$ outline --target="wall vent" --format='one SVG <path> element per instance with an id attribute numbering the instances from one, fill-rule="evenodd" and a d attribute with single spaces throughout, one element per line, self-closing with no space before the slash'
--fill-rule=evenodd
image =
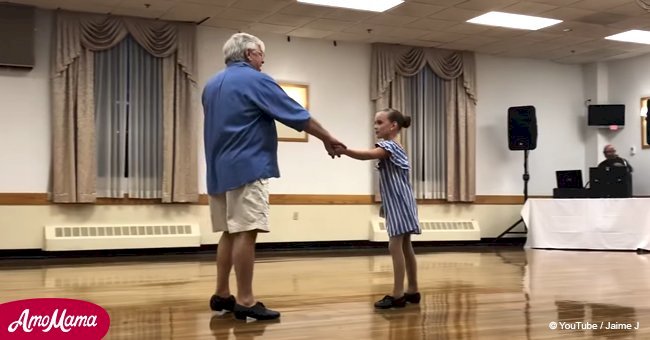
<path id="1" fill-rule="evenodd" d="M 70 226 L 45 226 L 44 230 L 45 238 L 45 251 L 89 250 L 116 249 L 170 248 L 177 247 L 200 247 L 200 233 L 199 226 L 195 224 L 132 224 L 130 225 L 92 225 Z"/>

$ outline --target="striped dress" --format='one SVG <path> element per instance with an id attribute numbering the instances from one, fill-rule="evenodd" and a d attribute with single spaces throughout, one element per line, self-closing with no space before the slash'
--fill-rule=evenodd
<path id="1" fill-rule="evenodd" d="M 382 140 L 375 145 L 382 148 L 390 153 L 390 157 L 379 161 L 378 168 L 380 176 L 380 191 L 382 199 L 382 209 L 386 219 L 387 225 L 387 229 L 389 237 L 397 236 L 405 234 L 421 234 L 421 230 L 418 221 L 417 208 L 413 192 L 410 184 L 409 177 L 410 165 L 406 154 L 403 148 L 397 142 L 390 140 Z"/>

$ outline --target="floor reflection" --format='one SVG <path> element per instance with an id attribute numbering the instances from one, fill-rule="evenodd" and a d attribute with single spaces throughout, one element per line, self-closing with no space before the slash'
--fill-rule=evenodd
<path id="1" fill-rule="evenodd" d="M 221 340 L 231 339 L 231 337 L 238 340 L 251 340 L 264 337 L 267 327 L 280 324 L 282 320 L 276 320 L 260 322 L 252 322 L 248 323 L 243 321 L 233 319 L 233 315 L 229 313 L 224 315 L 213 315 L 210 319 L 209 328 L 214 339 Z"/>
<path id="2" fill-rule="evenodd" d="M 588 303 L 573 301 L 556 301 L 557 311 L 558 329 L 566 334 L 573 335 L 590 335 L 596 337 L 604 337 L 610 339 L 635 337 L 640 324 L 635 308 L 611 304 Z"/>
<path id="3" fill-rule="evenodd" d="M 354 339 L 396 339 L 599 339 L 650 338 L 650 257 L 633 253 L 518 250 L 505 251 L 437 252 L 418 255 L 419 284 L 422 297 L 421 303 L 401 309 L 375 311 L 372 304 L 392 289 L 393 279 L 391 258 L 386 255 L 376 256 L 296 257 L 285 260 L 261 261 L 256 264 L 255 280 L 257 297 L 268 306 L 283 313 L 279 323 L 260 322 L 248 323 L 234 320 L 232 314 L 214 317 L 208 307 L 208 300 L 214 289 L 215 267 L 213 261 L 138 263 L 91 264 L 22 269 L 0 269 L 1 302 L 37 297 L 65 297 L 91 301 L 105 308 L 111 317 L 111 326 L 107 339 Z M 598 328 L 551 328 L 553 324 L 598 324 Z M 639 323 L 639 329 L 621 329 L 623 325 Z"/>

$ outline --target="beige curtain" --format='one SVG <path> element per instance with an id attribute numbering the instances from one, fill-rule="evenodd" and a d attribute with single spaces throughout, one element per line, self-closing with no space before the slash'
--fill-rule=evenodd
<path id="1" fill-rule="evenodd" d="M 371 98 L 375 103 L 376 111 L 391 106 L 396 109 L 404 111 L 404 77 L 414 76 L 425 66 L 430 67 L 437 76 L 445 80 L 447 99 L 446 125 L 447 153 L 447 201 L 452 202 L 473 202 L 475 198 L 475 131 L 476 83 L 474 53 L 436 49 L 384 44 L 373 44 L 371 67 Z"/>
<path id="2" fill-rule="evenodd" d="M 163 60 L 164 93 L 163 118 L 163 202 L 198 202 L 197 124 L 196 111 L 194 107 L 196 92 L 195 25 L 121 17 L 94 15 L 62 11 L 56 11 L 52 60 L 52 118 L 53 122 L 52 179 L 52 197 L 54 202 L 65 203 L 95 202 L 96 172 L 93 72 L 94 51 L 109 49 L 117 44 L 129 34 L 149 53 Z"/>

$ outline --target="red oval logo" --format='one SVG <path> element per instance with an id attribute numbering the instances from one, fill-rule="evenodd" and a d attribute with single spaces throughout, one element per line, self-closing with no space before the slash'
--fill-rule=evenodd
<path id="1" fill-rule="evenodd" d="M 110 324 L 110 318 L 106 310 L 95 304 L 86 301 L 60 298 L 43 298 L 39 299 L 31 299 L 8 302 L 0 305 L 0 338 L 5 339 L 101 339 L 107 334 Z"/>

